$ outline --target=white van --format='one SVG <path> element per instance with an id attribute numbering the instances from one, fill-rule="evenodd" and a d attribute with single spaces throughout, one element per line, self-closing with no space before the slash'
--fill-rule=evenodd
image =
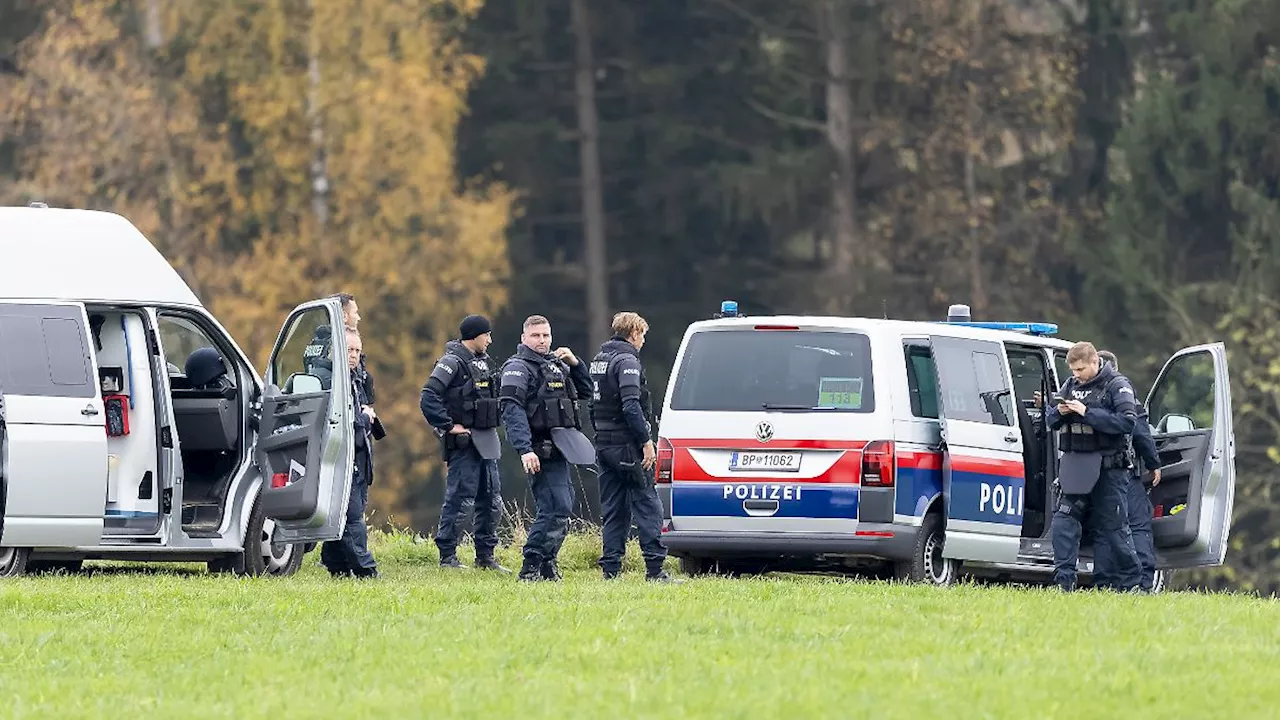
<path id="1" fill-rule="evenodd" d="M 683 336 L 659 424 L 658 483 L 666 514 L 663 540 L 686 572 L 756 572 L 771 568 L 855 568 L 889 570 L 900 578 L 946 585 L 963 569 L 968 574 L 1047 580 L 1052 572 L 1051 523 L 1058 453 L 1053 433 L 1045 433 L 1034 393 L 1047 397 L 1069 377 L 1065 354 L 1071 344 L 1053 337 L 1056 326 L 1034 323 L 972 323 L 964 306 L 957 306 L 957 322 L 921 322 L 805 316 L 727 317 L 693 323 Z M 1222 343 L 1184 349 L 1168 360 L 1146 400 L 1162 462 L 1162 483 L 1152 490 L 1153 530 L 1161 569 L 1219 565 L 1225 557 L 1234 491 L 1234 441 L 1226 354 Z M 1086 576 L 1093 571 L 1087 548 L 1079 565 Z"/>
<path id="2" fill-rule="evenodd" d="M 238 346 L 164 258 L 130 222 L 113 213 L 33 207 L 0 209 L 0 577 L 49 568 L 77 568 L 84 559 L 207 562 L 212 571 L 288 575 L 299 569 L 306 544 L 340 538 L 353 474 L 353 393 L 348 373 L 337 372 L 330 388 L 305 371 L 303 352 L 318 327 L 343 327 L 340 303 L 333 298 L 302 304 L 287 317 L 262 380 Z M 198 385 L 184 374 L 188 357 L 201 348 L 214 348 L 224 361 L 225 377 Z M 335 364 L 345 363 L 345 336 L 334 332 L 330 351 Z"/>

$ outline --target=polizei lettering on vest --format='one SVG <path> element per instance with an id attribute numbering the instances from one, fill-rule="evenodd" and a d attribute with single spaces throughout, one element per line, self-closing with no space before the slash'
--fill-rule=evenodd
<path id="1" fill-rule="evenodd" d="M 770 484 L 725 484 L 723 488 L 722 499 L 735 498 L 741 500 L 779 500 L 784 501 L 801 500 L 802 486 Z"/>
<path id="2" fill-rule="evenodd" d="M 980 498 L 979 511 L 986 511 L 989 504 L 992 512 L 1013 517 L 1023 515 L 1023 489 L 1009 485 L 997 484 L 991 484 L 983 482 L 980 486 Z"/>

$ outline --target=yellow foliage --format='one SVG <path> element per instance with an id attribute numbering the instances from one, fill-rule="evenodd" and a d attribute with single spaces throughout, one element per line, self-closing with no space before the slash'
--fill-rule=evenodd
<path id="1" fill-rule="evenodd" d="M 129 217 L 165 252 L 261 369 L 286 313 L 299 302 L 341 290 L 356 294 L 364 318 L 361 329 L 378 393 L 377 407 L 391 435 L 378 445 L 374 503 L 404 521 L 402 500 L 407 486 L 424 480 L 439 455 L 418 408 L 419 389 L 462 315 L 474 312 L 493 314 L 506 302 L 506 232 L 514 199 L 506 187 L 460 187 L 454 168 L 455 132 L 469 87 L 483 69 L 479 58 L 464 53 L 449 29 L 432 20 L 444 10 L 472 16 L 479 3 L 465 0 L 326 0 L 309 4 L 292 0 L 165 3 L 166 47 L 153 55 L 121 30 L 111 0 L 74 0 L 21 48 L 22 78 L 0 88 L 0 129 L 22 136 L 23 192 L 64 205 L 110 209 Z M 323 149 L 327 218 L 313 213 L 313 159 Z"/>

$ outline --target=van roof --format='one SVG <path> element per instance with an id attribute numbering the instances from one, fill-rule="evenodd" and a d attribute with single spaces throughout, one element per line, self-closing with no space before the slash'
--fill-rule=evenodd
<path id="1" fill-rule="evenodd" d="M 1047 347 L 1067 349 L 1071 347 L 1071 342 L 1058 338 L 1001 330 L 947 323 L 943 321 L 924 321 L 890 320 L 874 318 L 853 318 L 826 316 L 775 315 L 738 317 L 698 321 L 689 326 L 690 333 L 706 329 L 733 327 L 750 328 L 758 325 L 803 326 L 893 333 L 905 336 L 918 336 L 934 334 L 943 334 L 954 337 L 1003 342 L 1013 342 Z"/>
<path id="2" fill-rule="evenodd" d="M 199 299 L 172 266 L 133 224 L 117 214 L 97 211 L 35 207 L 0 207 L 0 299 L 52 300 L 130 304 L 200 306 Z"/>

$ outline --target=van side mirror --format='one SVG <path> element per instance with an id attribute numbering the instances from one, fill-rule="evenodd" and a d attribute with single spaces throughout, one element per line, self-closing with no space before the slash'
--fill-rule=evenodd
<path id="1" fill-rule="evenodd" d="M 1157 427 L 1157 432 L 1164 433 L 1179 433 L 1192 431 L 1196 429 L 1193 420 L 1189 417 L 1183 415 L 1173 414 L 1169 414 L 1162 417 Z"/>
<path id="2" fill-rule="evenodd" d="M 290 376 L 285 385 L 284 392 L 293 395 L 318 393 L 323 392 L 324 389 L 320 378 L 314 375 L 299 373 L 295 373 Z"/>

